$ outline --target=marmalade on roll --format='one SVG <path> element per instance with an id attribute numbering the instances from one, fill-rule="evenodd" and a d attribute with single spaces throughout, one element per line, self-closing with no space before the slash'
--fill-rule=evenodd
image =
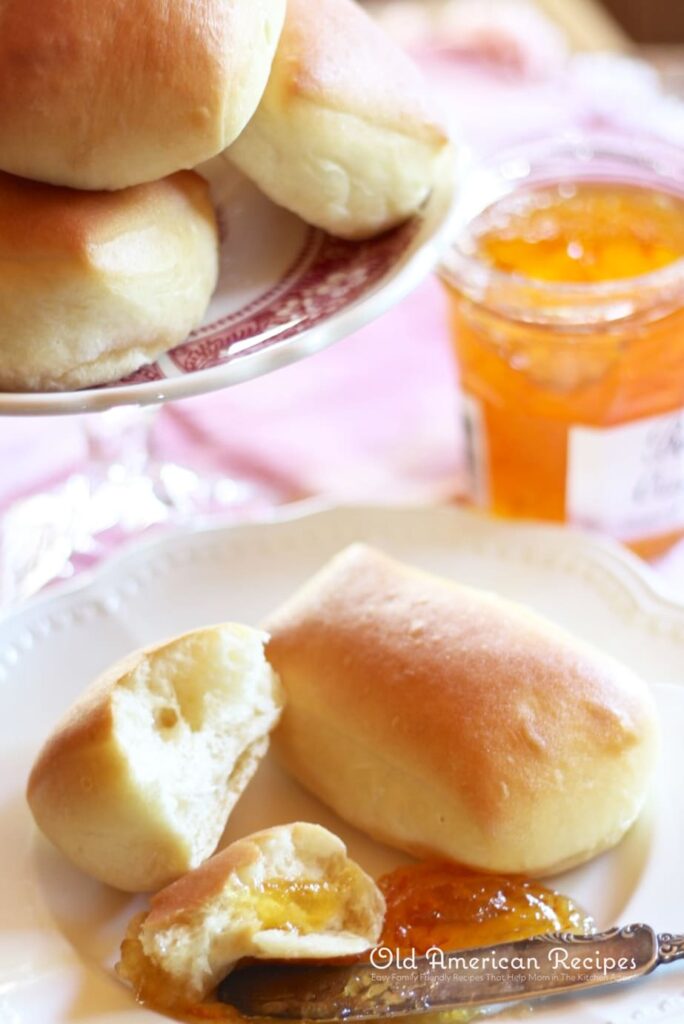
<path id="1" fill-rule="evenodd" d="M 573 900 L 538 883 L 524 878 L 476 873 L 447 862 L 421 862 L 398 868 L 379 879 L 378 884 L 388 902 L 383 934 L 378 944 L 407 953 L 424 954 L 436 945 L 445 952 L 510 941 L 558 931 L 591 934 L 594 922 Z M 190 1024 L 208 1021 L 240 1024 L 246 1020 L 235 1008 L 211 998 L 205 1002 L 189 1005 L 175 993 L 167 975 L 149 963 L 143 954 L 139 940 L 127 938 L 122 945 L 122 957 L 141 979 L 136 995 L 140 1002 Z M 326 883 L 283 883 L 263 885 L 260 895 L 260 911 L 266 927 L 310 927 L 325 920 L 338 896 Z M 431 1024 L 454 1024 L 480 1015 L 480 1009 L 430 1014 Z M 414 1024 L 417 1018 L 404 1018 Z"/>
<path id="2" fill-rule="evenodd" d="M 323 927 L 348 895 L 352 885 L 351 875 L 347 872 L 333 883 L 325 880 L 296 880 L 276 879 L 264 881 L 256 890 L 246 889 L 243 897 L 246 907 L 256 907 L 264 929 L 276 928 L 307 933 Z M 238 1022 L 246 1019 L 234 1007 L 214 1000 L 189 1004 L 167 973 L 150 961 L 145 955 L 139 937 L 127 936 L 122 943 L 121 958 L 130 976 L 137 979 L 135 998 L 142 1004 L 169 1014 L 187 1024 L 193 1024 L 197 1021 L 217 1021 Z"/>

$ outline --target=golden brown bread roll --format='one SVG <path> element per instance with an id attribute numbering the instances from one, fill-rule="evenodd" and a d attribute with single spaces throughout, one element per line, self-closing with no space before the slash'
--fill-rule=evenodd
<path id="1" fill-rule="evenodd" d="M 618 842 L 639 814 L 647 792 L 657 750 L 657 723 L 649 688 L 627 668 L 515 603 L 407 568 L 364 545 L 355 545 L 341 553 L 268 620 L 268 657 L 286 689 L 286 710 L 274 737 L 274 748 L 296 778 L 349 822 L 380 840 L 420 856 L 446 857 L 478 870 L 548 875 L 586 860 Z"/>
<path id="2" fill-rule="evenodd" d="M 84 192 L 35 183 L 0 173 L 0 389 L 12 391 L 50 391 L 76 389 L 119 379 L 181 342 L 201 322 L 218 278 L 218 232 L 206 182 L 193 172 L 181 172 L 163 180 L 113 193 Z"/>
<path id="3" fill-rule="evenodd" d="M 198 868 L 152 898 L 150 911 L 133 919 L 122 947 L 122 957 L 116 972 L 134 987 L 139 997 L 154 1004 L 178 1007 L 196 1002 L 208 995 L 242 958 L 275 959 L 327 959 L 363 953 L 377 942 L 383 925 L 385 906 L 383 896 L 373 880 L 348 858 L 343 842 L 320 825 L 296 823 L 268 829 L 237 841 Z"/>
<path id="4" fill-rule="evenodd" d="M 448 139 L 435 119 L 417 68 L 353 0 L 289 0 L 284 28 L 266 91 L 251 122 L 225 154 L 275 202 L 293 211 L 308 222 L 345 238 L 360 238 L 374 235 L 406 219 L 425 201 L 447 157 Z"/>
<path id="5" fill-rule="evenodd" d="M 285 0 L 136 0 L 101 0 L 91 4 L 76 0 L 41 0 L 39 5 L 22 0 L 4 0 L 0 5 L 0 169 L 29 178 L 82 189 L 118 189 L 189 169 L 219 153 L 236 138 L 253 113 L 265 87 L 284 18 Z"/>
<path id="6" fill-rule="evenodd" d="M 166 885 L 214 853 L 231 811 L 267 749 L 269 733 L 281 713 L 281 690 L 277 679 L 264 657 L 264 634 L 244 626 L 229 624 L 192 631 L 165 643 L 132 654 L 105 672 L 74 704 L 46 742 L 30 774 L 27 796 L 38 827 L 74 864 L 97 879 L 126 891 L 150 891 Z"/>

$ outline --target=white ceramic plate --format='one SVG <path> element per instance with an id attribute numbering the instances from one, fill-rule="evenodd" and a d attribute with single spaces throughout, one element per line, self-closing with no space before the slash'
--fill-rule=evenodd
<path id="1" fill-rule="evenodd" d="M 111 967 L 127 920 L 137 903 L 80 875 L 36 833 L 22 796 L 28 769 L 40 743 L 60 713 L 98 671 L 130 649 L 202 623 L 233 618 L 255 623 L 334 552 L 353 540 L 366 539 L 415 564 L 521 600 L 634 665 L 656 688 L 665 736 L 664 760 L 648 813 L 617 849 L 556 880 L 560 888 L 580 900 L 602 926 L 644 920 L 660 930 L 684 931 L 681 860 L 684 843 L 684 813 L 681 789 L 684 771 L 684 608 L 661 597 L 641 563 L 617 549 L 559 529 L 500 525 L 458 510 L 338 509 L 252 525 L 181 534 L 136 549 L 110 563 L 91 578 L 33 603 L 0 624 L 0 1020 L 6 1024 L 134 1024 L 157 1016 L 135 1006 L 129 992 L 114 979 Z M 291 781 L 268 759 L 234 812 L 225 838 L 232 840 L 257 828 L 297 819 L 318 821 L 342 835 L 356 858 L 374 875 L 394 866 L 403 858 L 351 829 Z M 684 972 L 677 964 L 626 990 L 538 1008 L 534 1019 L 575 1024 L 619 1024 L 684 1019 Z"/>
<path id="2" fill-rule="evenodd" d="M 403 226 L 374 239 L 360 242 L 341 241 L 306 225 L 303 221 L 272 203 L 220 156 L 201 168 L 211 184 L 221 232 L 221 262 L 219 284 L 202 326 L 183 344 L 124 380 L 101 387 L 62 393 L 0 393 L 0 415 L 39 415 L 98 411 L 124 404 L 152 404 L 217 390 L 272 371 L 309 355 L 346 336 L 395 305 L 430 273 L 448 243 L 452 216 L 455 169 L 450 165 L 420 212 Z"/>

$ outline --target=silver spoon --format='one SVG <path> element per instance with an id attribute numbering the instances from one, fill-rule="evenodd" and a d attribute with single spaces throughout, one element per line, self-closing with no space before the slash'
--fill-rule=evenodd
<path id="1" fill-rule="evenodd" d="M 515 942 L 450 953 L 436 947 L 423 957 L 403 957 L 387 947 L 376 947 L 369 960 L 349 966 L 293 965 L 258 965 L 234 972 L 219 987 L 219 1000 L 231 1004 L 247 1016 L 318 1021 L 350 1021 L 399 1016 L 535 999 L 622 984 L 646 975 L 661 965 L 684 958 L 684 935 L 658 934 L 644 924 L 635 924 L 588 936 L 578 936 L 564 933 L 545 935 Z"/>

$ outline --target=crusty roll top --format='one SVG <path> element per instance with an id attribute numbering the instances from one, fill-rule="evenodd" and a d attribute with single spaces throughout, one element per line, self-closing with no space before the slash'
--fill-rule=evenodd
<path id="1" fill-rule="evenodd" d="M 307 101 L 325 108 L 353 115 L 377 126 L 411 136 L 438 147 L 444 146 L 447 140 L 444 128 L 438 121 L 423 79 L 417 68 L 354 0 L 318 0 L 314 5 L 308 0 L 289 0 L 286 20 L 269 84 L 269 96 L 279 92 L 283 108 L 296 100 Z"/>
<path id="2" fill-rule="evenodd" d="M 4 0 L 0 7 L 0 168 L 29 178 L 86 189 L 118 189 L 193 167 L 215 155 L 232 142 L 252 115 L 265 86 L 284 17 L 285 0 L 138 0 L 100 0 L 95 4 L 76 0 L 41 0 L 39 5 L 21 0 Z"/>
<path id="3" fill-rule="evenodd" d="M 202 219 L 216 237 L 216 219 L 205 180 L 192 171 L 184 171 L 155 182 L 114 192 L 87 192 L 37 183 L 0 172 L 0 257 L 5 263 L 15 257 L 25 264 L 52 256 L 64 260 L 69 254 L 79 260 L 96 262 L 99 247 L 131 233 L 157 228 L 161 232 L 170 220 L 192 214 Z"/>
<path id="4" fill-rule="evenodd" d="M 543 873 L 591 855 L 620 836 L 641 808 L 654 754 L 656 733 L 654 708 L 648 690 L 628 669 L 523 608 L 491 595 L 408 569 L 361 544 L 345 550 L 269 620 L 268 657 L 283 679 L 288 706 L 277 735 L 277 747 L 295 775 L 355 824 L 412 851 L 445 854 L 476 867 Z M 411 805 L 412 793 L 423 792 L 424 813 Z M 390 787 L 383 800 L 371 792 L 374 765 L 376 788 Z M 304 746 L 307 735 L 312 740 L 308 758 Z"/>

